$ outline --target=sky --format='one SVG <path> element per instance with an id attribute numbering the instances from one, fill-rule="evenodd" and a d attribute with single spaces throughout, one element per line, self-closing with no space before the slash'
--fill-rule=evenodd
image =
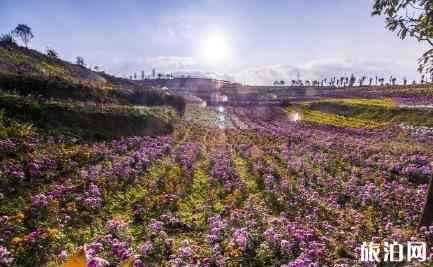
<path id="1" fill-rule="evenodd" d="M 193 75 L 202 75 L 249 84 L 267 85 L 276 80 L 290 81 L 300 75 L 301 79 L 318 80 L 325 77 L 344 76 L 352 73 L 356 76 L 378 76 L 387 79 L 392 75 L 401 82 L 404 76 L 409 80 L 420 79 L 417 70 L 417 60 L 429 46 L 412 39 L 400 40 L 396 35 L 385 28 L 384 17 L 371 17 L 373 0 L 167 0 L 76 0 L 72 1 L 60 0 L 0 0 L 0 33 L 7 33 L 20 23 L 30 25 L 34 35 L 29 47 L 41 51 L 51 48 L 58 52 L 61 58 L 74 62 L 77 56 L 82 56 L 89 67 L 99 66 L 100 70 L 119 76 L 141 75 L 141 69 L 149 76 L 154 67 L 157 73 L 167 73 Z"/>

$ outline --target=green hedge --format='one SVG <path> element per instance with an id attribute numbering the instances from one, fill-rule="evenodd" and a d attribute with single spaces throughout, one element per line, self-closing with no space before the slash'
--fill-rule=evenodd
<path id="1" fill-rule="evenodd" d="M 161 109 L 156 111 L 142 112 L 138 111 L 130 112 L 122 110 L 112 109 L 89 109 L 56 103 L 43 103 L 33 100 L 28 100 L 16 95 L 4 95 L 0 97 L 0 109 L 4 109 L 4 115 L 21 121 L 33 123 L 37 127 L 47 131 L 52 134 L 66 134 L 76 136 L 80 138 L 105 139 L 117 138 L 122 136 L 141 135 L 159 135 L 171 133 L 177 120 L 174 112 L 167 109 Z"/>

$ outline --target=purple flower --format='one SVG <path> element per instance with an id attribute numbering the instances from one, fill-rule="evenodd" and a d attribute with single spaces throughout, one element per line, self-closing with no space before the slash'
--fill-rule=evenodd
<path id="1" fill-rule="evenodd" d="M 62 261 L 66 259 L 67 257 L 67 252 L 68 251 L 64 250 L 56 257 L 61 261 Z"/>
<path id="2" fill-rule="evenodd" d="M 145 256 L 150 252 L 153 247 L 153 243 L 150 241 L 146 241 L 143 245 L 138 248 L 138 252 L 143 256 Z"/>
<path id="3" fill-rule="evenodd" d="M 110 263 L 106 260 L 100 257 L 92 257 L 88 262 L 87 267 L 99 267 L 108 266 L 109 264 Z"/>
<path id="4" fill-rule="evenodd" d="M 246 228 L 240 228 L 242 229 L 238 229 L 233 233 L 233 237 L 236 244 L 242 247 L 246 247 L 248 239 L 248 232 L 244 229 Z"/>
<path id="5" fill-rule="evenodd" d="M 215 243 L 218 239 L 219 238 L 215 235 L 210 234 L 205 237 L 205 242 L 209 244 L 211 244 Z"/>
<path id="6" fill-rule="evenodd" d="M 151 228 L 152 233 L 156 234 L 160 232 L 163 228 L 163 222 L 155 220 L 156 219 L 151 219 L 150 223 L 149 224 L 150 230 Z"/>
<path id="7" fill-rule="evenodd" d="M 291 246 L 290 242 L 284 239 L 282 240 L 281 240 L 280 244 L 282 249 L 288 252 L 289 251 L 291 250 Z"/>
<path id="8" fill-rule="evenodd" d="M 10 265 L 14 260 L 14 258 L 10 257 L 10 253 L 5 247 L 1 246 L 0 247 L 0 265 Z"/>

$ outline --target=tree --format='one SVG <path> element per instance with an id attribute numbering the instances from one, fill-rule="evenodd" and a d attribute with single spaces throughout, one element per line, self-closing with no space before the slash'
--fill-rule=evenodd
<path id="1" fill-rule="evenodd" d="M 46 52 L 47 56 L 53 58 L 58 58 L 58 53 L 54 50 L 50 48 L 47 47 Z"/>
<path id="2" fill-rule="evenodd" d="M 156 73 L 156 71 L 154 67 L 152 70 L 152 77 L 154 80 Z"/>
<path id="3" fill-rule="evenodd" d="M 0 37 L 0 42 L 2 42 L 8 44 L 16 44 L 16 42 L 11 33 L 6 33 L 8 34 L 2 34 Z"/>
<path id="4" fill-rule="evenodd" d="M 76 64 L 80 66 L 84 66 L 83 67 L 86 65 L 83 58 L 81 56 L 77 56 L 76 59 Z"/>
<path id="5" fill-rule="evenodd" d="M 143 69 L 141 72 L 141 79 L 144 79 L 145 77 L 145 73 Z"/>
<path id="6" fill-rule="evenodd" d="M 279 86 L 280 85 L 280 81 L 276 80 L 278 81 L 276 81 L 272 84 L 275 86 Z"/>
<path id="7" fill-rule="evenodd" d="M 14 36 L 21 38 L 21 39 L 27 48 L 29 46 L 27 45 L 34 36 L 33 35 L 30 27 L 24 24 L 18 24 L 14 30 L 12 32 Z"/>
<path id="8" fill-rule="evenodd" d="M 384 15 L 386 20 L 386 27 L 391 31 L 397 31 L 397 36 L 404 40 L 408 36 L 414 37 L 420 42 L 422 41 L 427 43 L 433 47 L 433 5 L 432 0 L 375 0 L 372 15 L 377 16 Z M 422 73 L 424 71 L 431 73 L 433 72 L 433 48 L 431 48 L 424 53 L 418 60 L 419 64 L 418 70 Z"/>
<path id="9" fill-rule="evenodd" d="M 384 84 L 384 78 L 381 78 L 377 80 L 380 82 L 380 86 L 383 86 Z"/>
<path id="10" fill-rule="evenodd" d="M 280 83 L 281 86 L 285 85 L 285 81 L 283 80 L 281 80 Z"/>
<path id="11" fill-rule="evenodd" d="M 349 86 L 352 87 L 354 84 L 356 80 L 355 76 L 352 74 L 351 73 Z"/>
<path id="12" fill-rule="evenodd" d="M 96 65 L 94 68 L 95 71 L 98 71 L 99 69 L 98 65 L 97 67 Z"/>

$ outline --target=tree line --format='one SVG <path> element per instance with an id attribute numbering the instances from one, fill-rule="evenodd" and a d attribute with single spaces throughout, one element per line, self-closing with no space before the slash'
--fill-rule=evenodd
<path id="1" fill-rule="evenodd" d="M 372 77 L 363 76 L 357 79 L 352 73 L 350 76 L 334 77 L 328 78 L 324 78 L 320 80 L 303 80 L 299 79 L 295 80 L 291 80 L 289 84 L 283 80 L 277 80 L 273 82 L 273 86 L 282 86 L 286 85 L 295 86 L 322 86 L 337 87 L 370 86 L 374 86 L 397 85 L 397 77 L 391 76 L 387 79 L 378 76 Z M 426 75 L 422 74 L 420 79 L 419 84 L 425 84 L 429 82 L 427 79 Z M 404 76 L 402 85 L 408 85 L 410 82 Z M 417 80 L 414 80 L 410 83 L 414 84 L 418 84 Z M 433 83 L 433 75 L 431 81 Z"/>

